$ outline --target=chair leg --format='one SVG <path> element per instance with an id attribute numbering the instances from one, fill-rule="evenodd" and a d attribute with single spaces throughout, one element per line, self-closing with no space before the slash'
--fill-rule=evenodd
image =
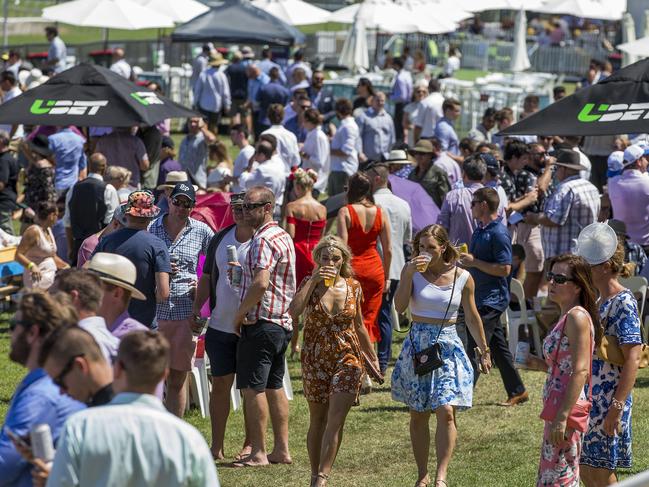
<path id="1" fill-rule="evenodd" d="M 283 379 L 283 388 L 285 393 L 288 400 L 293 400 L 294 394 L 293 396 L 292 382 L 291 384 L 290 374 L 287 361 L 285 358 L 285 373 Z"/>

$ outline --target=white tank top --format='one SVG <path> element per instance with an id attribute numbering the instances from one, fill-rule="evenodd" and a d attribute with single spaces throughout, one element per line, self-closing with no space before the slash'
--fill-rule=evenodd
<path id="1" fill-rule="evenodd" d="M 444 314 L 451 298 L 451 293 L 453 286 L 452 282 L 445 286 L 438 286 L 429 282 L 418 271 L 413 277 L 413 287 L 410 302 L 410 308 L 412 315 L 433 319 L 444 319 Z M 454 321 L 457 319 L 458 309 L 461 303 L 462 292 L 469 275 L 469 271 L 457 269 L 457 278 L 451 304 L 448 310 L 447 321 Z"/>

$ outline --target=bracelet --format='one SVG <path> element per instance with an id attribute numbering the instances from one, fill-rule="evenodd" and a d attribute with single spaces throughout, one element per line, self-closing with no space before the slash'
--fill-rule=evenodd
<path id="1" fill-rule="evenodd" d="M 613 408 L 618 410 L 619 411 L 623 411 L 624 407 L 624 403 L 620 401 L 613 397 L 612 399 L 611 406 Z"/>
<path id="2" fill-rule="evenodd" d="M 31 271 L 32 268 L 35 267 L 35 263 L 34 262 L 30 262 L 27 266 L 27 269 Z"/>

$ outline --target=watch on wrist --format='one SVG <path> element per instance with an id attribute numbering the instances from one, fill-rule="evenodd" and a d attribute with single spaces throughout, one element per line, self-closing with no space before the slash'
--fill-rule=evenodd
<path id="1" fill-rule="evenodd" d="M 624 407 L 624 403 L 620 401 L 619 401 L 614 397 L 612 398 L 611 407 L 619 411 L 623 411 Z"/>

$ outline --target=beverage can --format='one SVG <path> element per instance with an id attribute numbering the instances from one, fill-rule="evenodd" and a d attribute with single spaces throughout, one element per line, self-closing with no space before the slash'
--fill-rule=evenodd
<path id="1" fill-rule="evenodd" d="M 50 426 L 47 424 L 37 424 L 30 430 L 30 440 L 34 457 L 41 459 L 46 463 L 53 461 L 55 453 Z"/>
<path id="2" fill-rule="evenodd" d="M 232 287 L 238 287 L 241 285 L 242 275 L 243 271 L 241 266 L 239 265 L 234 265 L 236 266 L 232 266 L 231 273 L 231 283 Z"/>
<path id="3" fill-rule="evenodd" d="M 527 365 L 527 361 L 529 356 L 530 350 L 530 344 L 525 341 L 519 341 L 517 345 L 515 359 L 515 364 L 516 368 L 525 368 Z"/>
<path id="4" fill-rule="evenodd" d="M 237 251 L 236 247 L 233 245 L 228 245 L 227 248 L 227 258 L 228 262 L 238 262 L 238 258 Z"/>

